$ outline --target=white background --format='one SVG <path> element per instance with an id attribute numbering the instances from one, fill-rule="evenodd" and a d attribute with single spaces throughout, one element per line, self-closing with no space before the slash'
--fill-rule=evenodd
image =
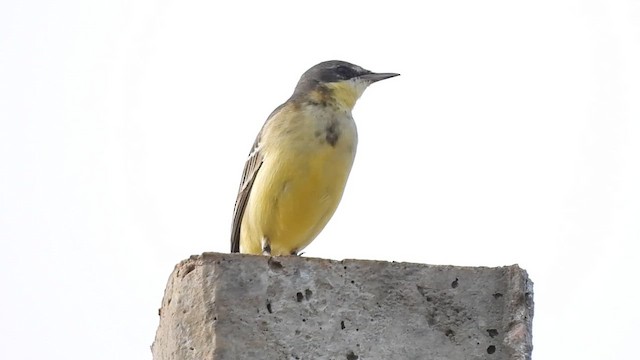
<path id="1" fill-rule="evenodd" d="M 360 137 L 358 154 L 343 200 L 332 221 L 304 254 L 311 257 L 376 259 L 439 264 L 500 266 L 516 263 L 527 269 L 535 284 L 534 359 L 636 359 L 640 324 L 638 282 L 640 214 L 640 1 L 397 1 L 245 2 L 195 1 L 4 1 L 0 2 L 0 359 L 148 359 L 158 320 L 157 314 L 168 275 L 179 260 L 206 251 L 228 252 L 231 215 L 243 164 L 256 134 L 268 114 L 289 96 L 302 72 L 320 60 L 343 59 L 375 71 L 403 74 L 369 87 L 354 110 Z"/>

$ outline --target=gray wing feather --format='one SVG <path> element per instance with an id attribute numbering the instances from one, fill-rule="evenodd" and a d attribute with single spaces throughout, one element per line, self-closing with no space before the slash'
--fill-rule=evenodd
<path id="1" fill-rule="evenodd" d="M 245 164 L 234 210 L 231 232 L 231 252 L 240 252 L 240 232 L 241 224 L 244 213 L 252 188 L 254 181 L 263 161 L 263 155 L 260 150 L 260 144 L 263 131 L 269 121 L 284 107 L 286 103 L 281 105 L 272 112 L 258 135 L 254 143 L 248 159 Z"/>
<path id="2" fill-rule="evenodd" d="M 260 134 L 259 134 L 254 144 L 250 155 L 245 164 L 241 182 L 237 197 L 233 215 L 231 234 L 231 252 L 240 252 L 240 228 L 245 209 L 247 204 L 254 180 L 262 164 L 262 155 L 259 150 Z"/>

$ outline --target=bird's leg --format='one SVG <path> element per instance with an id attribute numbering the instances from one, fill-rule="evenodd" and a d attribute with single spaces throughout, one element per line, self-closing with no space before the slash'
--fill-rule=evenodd
<path id="1" fill-rule="evenodd" d="M 271 247 L 269 239 L 267 237 L 263 237 L 262 240 L 262 251 L 263 255 L 270 256 L 271 254 Z"/>

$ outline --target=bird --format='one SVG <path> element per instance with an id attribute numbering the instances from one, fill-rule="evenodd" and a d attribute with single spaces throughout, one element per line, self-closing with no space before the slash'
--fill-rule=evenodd
<path id="1" fill-rule="evenodd" d="M 231 252 L 273 256 L 297 255 L 318 236 L 333 215 L 342 197 L 355 157 L 358 140 L 356 125 L 352 116 L 354 106 L 367 87 L 373 83 L 400 75 L 396 73 L 376 73 L 345 61 L 333 60 L 322 62 L 308 69 L 300 78 L 291 97 L 270 114 L 257 136 L 245 164 L 234 208 L 231 232 Z"/>

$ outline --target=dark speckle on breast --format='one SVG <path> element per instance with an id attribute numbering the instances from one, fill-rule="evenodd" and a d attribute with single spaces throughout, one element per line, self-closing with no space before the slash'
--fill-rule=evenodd
<path id="1" fill-rule="evenodd" d="M 338 125 L 337 122 L 333 122 L 329 124 L 325 130 L 325 138 L 327 142 L 328 143 L 333 147 L 335 147 L 340 135 L 340 130 Z"/>

